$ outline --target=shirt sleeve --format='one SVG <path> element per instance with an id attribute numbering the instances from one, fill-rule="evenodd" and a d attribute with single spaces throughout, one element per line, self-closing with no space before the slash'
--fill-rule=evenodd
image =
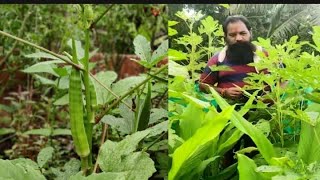
<path id="1" fill-rule="evenodd" d="M 202 83 L 211 84 L 209 85 L 214 85 L 218 80 L 218 72 L 216 71 L 211 71 L 210 67 L 212 66 L 217 65 L 218 59 L 218 54 L 215 55 L 211 58 L 209 60 L 200 77 L 200 82 Z"/>

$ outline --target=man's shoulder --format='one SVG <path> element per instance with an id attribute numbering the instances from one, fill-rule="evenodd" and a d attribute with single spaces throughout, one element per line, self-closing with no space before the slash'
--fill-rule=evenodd
<path id="1" fill-rule="evenodd" d="M 209 66 L 216 65 L 218 62 L 218 56 L 220 52 L 218 52 L 214 54 L 208 61 L 207 65 Z"/>

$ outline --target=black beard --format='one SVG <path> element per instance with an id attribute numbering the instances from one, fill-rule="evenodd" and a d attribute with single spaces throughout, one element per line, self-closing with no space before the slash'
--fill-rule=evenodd
<path id="1" fill-rule="evenodd" d="M 254 52 L 256 50 L 255 45 L 250 42 L 237 42 L 237 43 L 230 45 L 228 45 L 228 48 L 226 52 L 226 57 L 227 55 L 228 61 L 232 64 L 237 65 L 241 65 L 248 64 L 253 62 Z"/>

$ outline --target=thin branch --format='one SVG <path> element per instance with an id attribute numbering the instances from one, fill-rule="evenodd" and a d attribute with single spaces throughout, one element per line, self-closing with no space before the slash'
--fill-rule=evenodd
<path id="1" fill-rule="evenodd" d="M 62 60 L 68 64 L 69 64 L 80 70 L 84 70 L 83 67 L 72 62 L 70 60 L 63 56 L 53 52 L 47 49 L 30 42 L 20 38 L 12 35 L 3 31 L 0 30 L 0 34 L 16 40 L 25 44 L 27 44 L 35 48 L 45 52 L 54 56 Z"/>
<path id="2" fill-rule="evenodd" d="M 101 147 L 105 141 L 106 138 L 107 140 L 108 136 L 107 132 L 108 128 L 108 124 L 105 123 L 103 127 L 102 133 L 103 132 L 100 143 L 99 152 L 100 152 Z M 96 173 L 98 168 L 98 161 L 96 161 L 93 171 L 93 173 Z"/>
<path id="3" fill-rule="evenodd" d="M 101 20 L 104 15 L 108 13 L 107 12 L 115 5 L 113 4 L 109 6 L 100 16 L 96 19 L 95 20 L 91 25 L 89 29 L 93 29 L 97 23 Z"/>
<path id="4" fill-rule="evenodd" d="M 148 81 L 154 77 L 150 76 L 136 86 L 129 91 L 128 91 L 122 96 L 111 104 L 108 108 L 98 115 L 97 115 L 95 119 L 96 119 L 96 123 L 99 123 L 103 116 L 110 110 L 115 106 L 123 99 L 132 93 L 141 86 L 148 82 Z M 163 66 L 160 69 L 154 73 L 153 76 L 155 76 L 164 70 L 168 67 L 168 64 L 167 64 Z"/>
<path id="5" fill-rule="evenodd" d="M 89 75 L 95 80 L 104 88 L 108 91 L 114 96 L 118 99 L 120 99 L 120 97 L 116 94 L 109 88 L 99 81 L 93 74 L 89 72 Z M 133 111 L 134 111 L 131 107 L 130 105 L 129 105 L 125 102 L 121 100 L 122 104 L 123 102 L 127 107 Z"/>
<path id="6" fill-rule="evenodd" d="M 27 19 L 29 18 L 32 13 L 33 12 L 28 12 L 26 16 L 24 18 L 18 33 L 18 37 L 21 37 L 23 34 Z M 0 68 L 1 66 L 11 55 L 16 47 L 18 43 L 18 41 L 16 40 L 13 45 L 11 49 L 7 54 L 0 62 Z"/>

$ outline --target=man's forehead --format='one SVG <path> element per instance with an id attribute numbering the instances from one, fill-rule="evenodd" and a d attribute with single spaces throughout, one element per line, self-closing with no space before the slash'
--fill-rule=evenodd
<path id="1" fill-rule="evenodd" d="M 233 32 L 245 32 L 249 31 L 246 26 L 242 21 L 238 21 L 234 22 L 230 22 L 227 26 L 227 31 L 228 33 Z"/>

